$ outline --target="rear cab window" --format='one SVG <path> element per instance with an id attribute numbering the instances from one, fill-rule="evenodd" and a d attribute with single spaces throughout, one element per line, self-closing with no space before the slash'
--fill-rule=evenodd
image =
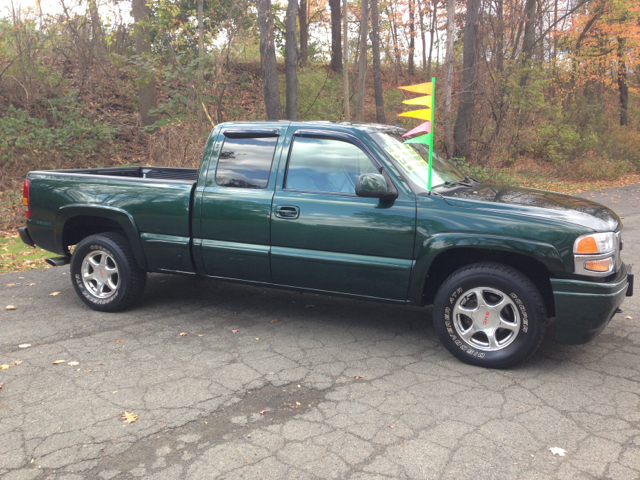
<path id="1" fill-rule="evenodd" d="M 278 135 L 258 132 L 244 132 L 240 133 L 224 132 L 225 138 L 218 159 L 215 177 L 216 184 L 223 187 L 245 188 L 252 189 L 264 189 L 268 183 L 275 151 L 278 140 Z"/>

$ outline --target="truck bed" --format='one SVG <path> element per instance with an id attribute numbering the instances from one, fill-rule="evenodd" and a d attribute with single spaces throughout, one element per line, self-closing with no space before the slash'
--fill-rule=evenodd
<path id="1" fill-rule="evenodd" d="M 44 173 L 48 175 L 56 175 L 67 176 L 71 175 L 96 176 L 104 176 L 117 177 L 121 179 L 130 178 L 140 180 L 138 179 L 158 180 L 163 182 L 175 182 L 193 184 L 197 181 L 198 173 L 198 169 L 194 168 L 147 167 L 127 167 L 105 168 L 81 169 L 73 169 L 49 171 L 38 171 L 32 173 Z"/>

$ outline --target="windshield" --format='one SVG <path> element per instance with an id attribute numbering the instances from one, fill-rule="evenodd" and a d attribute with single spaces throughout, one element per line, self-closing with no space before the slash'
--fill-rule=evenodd
<path id="1" fill-rule="evenodd" d="M 426 144 L 410 143 L 405 143 L 400 134 L 375 132 L 369 134 L 377 144 L 395 160 L 398 167 L 400 167 L 402 176 L 408 177 L 411 181 L 427 191 L 428 187 L 428 170 L 429 148 Z M 432 188 L 446 182 L 453 182 L 462 180 L 464 175 L 443 157 L 434 152 L 432 160 Z"/>

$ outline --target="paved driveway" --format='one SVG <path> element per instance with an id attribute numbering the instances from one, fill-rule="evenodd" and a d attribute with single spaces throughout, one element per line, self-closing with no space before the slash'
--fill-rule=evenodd
<path id="1" fill-rule="evenodd" d="M 0 276 L 0 306 L 15 305 L 18 310 L 0 313 L 0 364 L 20 363 L 0 373 L 0 479 L 65 478 L 119 479 L 140 477 L 157 479 L 266 478 L 438 478 L 593 478 L 638 479 L 640 475 L 640 295 L 627 300 L 607 329 L 593 344 L 562 347 L 547 339 L 535 357 L 519 368 L 507 371 L 486 370 L 461 364 L 440 346 L 430 322 L 430 310 L 393 306 L 171 276 L 150 275 L 142 306 L 121 314 L 101 314 L 86 308 L 73 293 L 67 267 Z M 626 219 L 624 259 L 632 265 L 640 255 L 640 185 L 584 195 L 611 206 Z M 119 419 L 126 411 L 139 416 L 132 424 Z M 567 456 L 553 456 L 549 447 L 563 447 Z"/>

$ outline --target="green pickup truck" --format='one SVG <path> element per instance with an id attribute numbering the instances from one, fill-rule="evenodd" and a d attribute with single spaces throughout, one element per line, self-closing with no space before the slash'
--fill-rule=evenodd
<path id="1" fill-rule="evenodd" d="M 618 216 L 606 207 L 584 199 L 539 190 L 481 183 L 463 174 L 443 158 L 433 155 L 432 188 L 428 190 L 427 146 L 403 142 L 401 127 L 327 122 L 234 122 L 218 125 L 209 136 L 199 169 L 140 167 L 29 172 L 23 189 L 27 226 L 20 229 L 22 241 L 62 255 L 49 261 L 52 266 L 70 263 L 73 285 L 83 302 L 97 311 L 117 311 L 141 299 L 148 271 L 207 277 L 411 305 L 433 305 L 433 326 L 447 349 L 466 363 L 503 369 L 523 361 L 535 352 L 547 331 L 560 343 L 587 343 L 601 332 L 633 288 L 633 274 L 621 260 L 622 225 Z"/>

